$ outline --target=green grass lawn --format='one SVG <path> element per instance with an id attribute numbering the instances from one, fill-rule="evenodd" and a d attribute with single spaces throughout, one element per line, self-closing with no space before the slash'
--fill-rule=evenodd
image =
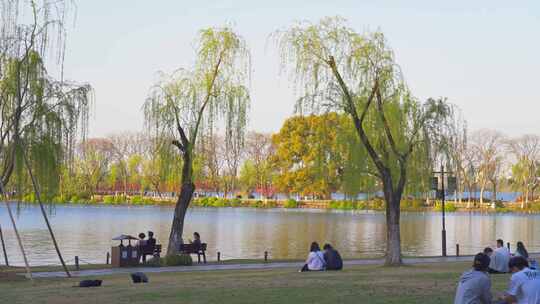
<path id="1" fill-rule="evenodd" d="M 224 271 L 148 274 L 151 283 L 138 285 L 132 284 L 128 275 L 105 276 L 100 278 L 104 280 L 103 286 L 96 288 L 72 288 L 80 279 L 39 279 L 32 283 L 23 279 L 15 279 L 11 276 L 0 277 L 0 303 L 67 303 L 71 304 L 84 303 L 263 303 L 452 303 L 457 280 L 462 272 L 469 267 L 470 263 L 450 263 L 442 265 L 430 264 L 391 268 L 380 266 L 355 266 L 340 272 L 323 272 L 299 273 L 294 269 Z M 494 293 L 501 292 L 505 289 L 509 276 L 505 275 L 492 276 Z"/>

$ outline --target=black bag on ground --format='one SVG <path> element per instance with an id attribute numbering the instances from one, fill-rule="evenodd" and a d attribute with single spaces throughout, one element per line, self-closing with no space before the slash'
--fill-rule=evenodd
<path id="1" fill-rule="evenodd" d="M 83 280 L 82 282 L 81 280 L 78 287 L 97 287 L 101 286 L 102 282 L 102 280 Z"/>
<path id="2" fill-rule="evenodd" d="M 132 279 L 133 283 L 148 283 L 148 278 L 144 273 L 140 272 L 134 272 L 136 273 L 131 273 L 130 275 Z"/>

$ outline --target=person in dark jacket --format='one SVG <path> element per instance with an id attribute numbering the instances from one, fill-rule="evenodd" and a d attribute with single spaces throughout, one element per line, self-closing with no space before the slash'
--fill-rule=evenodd
<path id="1" fill-rule="evenodd" d="M 146 236 L 144 233 L 139 233 L 138 238 L 139 236 L 139 241 L 138 239 L 137 244 L 139 247 L 143 247 L 145 246 L 147 241 L 145 240 Z"/>
<path id="2" fill-rule="evenodd" d="M 194 245 L 195 250 L 200 250 L 201 248 L 202 242 L 201 244 L 200 234 L 198 232 L 194 232 L 193 235 L 194 239 L 192 242 L 190 239 L 190 243 Z"/>
<path id="3" fill-rule="evenodd" d="M 152 231 L 148 231 L 148 238 L 146 242 L 146 246 L 147 246 L 151 248 L 155 248 L 156 244 L 156 239 L 154 237 L 154 233 Z"/>
<path id="4" fill-rule="evenodd" d="M 343 262 L 341 257 L 338 251 L 333 248 L 330 244 L 325 244 L 323 247 L 324 253 L 324 257 L 326 264 L 326 270 L 341 270 L 343 267 Z"/>

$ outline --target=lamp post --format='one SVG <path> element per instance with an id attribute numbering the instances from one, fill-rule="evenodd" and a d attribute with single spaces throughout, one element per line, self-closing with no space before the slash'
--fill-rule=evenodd
<path id="1" fill-rule="evenodd" d="M 445 214 L 445 194 L 444 173 L 445 175 L 444 168 L 444 167 L 441 163 L 441 172 L 440 170 L 441 178 L 441 190 L 440 197 L 442 201 L 442 252 L 442 256 L 447 256 L 446 239 L 446 235 Z"/>
<path id="2" fill-rule="evenodd" d="M 442 256 L 447 257 L 446 231 L 445 212 L 445 196 L 446 191 L 445 184 L 445 174 L 448 175 L 452 172 L 445 172 L 444 164 L 441 164 L 440 171 L 433 172 L 434 175 L 441 175 L 440 183 L 439 184 L 437 176 L 434 179 L 434 183 L 433 187 L 436 192 L 436 198 L 441 199 L 442 205 L 442 229 L 441 233 L 442 249 Z M 456 183 L 454 180 L 449 178 L 449 188 L 453 188 L 452 183 Z M 439 185 L 440 184 L 440 188 Z"/>

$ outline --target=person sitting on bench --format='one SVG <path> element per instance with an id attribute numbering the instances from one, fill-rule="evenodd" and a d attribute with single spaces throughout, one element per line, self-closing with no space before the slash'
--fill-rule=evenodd
<path id="1" fill-rule="evenodd" d="M 148 231 L 148 238 L 147 240 L 143 239 L 145 238 L 145 234 L 140 232 L 139 237 L 140 239 L 138 243 L 140 257 L 142 258 L 142 262 L 145 263 L 146 261 L 146 256 L 149 255 L 154 255 L 156 248 L 156 240 L 153 236 L 155 235 L 152 231 Z"/>
<path id="2" fill-rule="evenodd" d="M 206 256 L 205 252 L 207 249 L 207 245 L 206 243 L 202 243 L 200 235 L 198 232 L 193 232 L 194 240 L 189 239 L 189 243 L 181 244 L 179 249 L 180 253 L 185 254 L 196 254 L 198 259 L 199 264 L 201 261 L 200 257 L 202 256 L 203 258 L 203 262 L 206 263 Z"/>
<path id="3" fill-rule="evenodd" d="M 193 236 L 194 238 L 194 240 L 189 242 L 194 245 L 194 249 L 197 251 L 201 249 L 201 245 L 202 243 L 200 238 L 200 234 L 198 232 L 194 232 Z"/>
<path id="4" fill-rule="evenodd" d="M 156 244 L 156 239 L 152 236 L 154 236 L 154 233 L 152 231 L 148 231 L 148 238 L 146 242 L 146 246 L 150 248 L 155 248 Z"/>
<path id="5" fill-rule="evenodd" d="M 145 241 L 146 235 L 143 233 L 139 233 L 138 238 L 139 236 L 139 239 L 137 243 L 137 246 L 142 247 L 144 247 L 146 244 L 146 239 Z"/>

